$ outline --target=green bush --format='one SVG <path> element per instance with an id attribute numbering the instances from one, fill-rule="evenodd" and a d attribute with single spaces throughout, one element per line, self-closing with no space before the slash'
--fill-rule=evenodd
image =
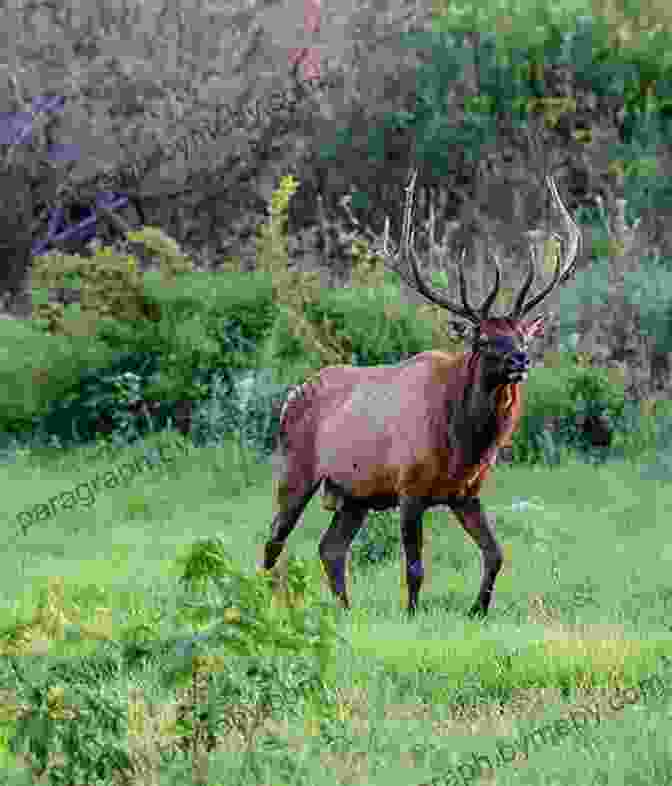
<path id="1" fill-rule="evenodd" d="M 48 333 L 81 336 L 94 335 L 97 323 L 102 318 L 109 317 L 131 323 L 159 317 L 144 295 L 142 277 L 135 257 L 118 254 L 107 248 L 99 248 L 92 258 L 63 254 L 53 254 L 35 257 L 31 271 L 31 280 L 34 326 Z M 59 290 L 70 290 L 79 292 L 79 302 L 67 304 L 52 301 L 52 293 Z"/>
<path id="2" fill-rule="evenodd" d="M 339 331 L 348 331 L 356 364 L 363 366 L 396 363 L 406 358 L 425 351 L 439 348 L 433 344 L 433 330 L 429 321 L 419 318 L 415 306 L 401 302 L 398 290 L 387 285 L 382 291 L 361 293 L 355 290 L 334 293 L 333 318 Z"/>
<path id="3" fill-rule="evenodd" d="M 158 336 L 162 345 L 161 357 L 159 369 L 148 391 L 148 395 L 155 399 L 164 401 L 189 400 L 201 400 L 207 393 L 207 389 L 198 378 L 203 373 L 218 366 L 221 359 L 221 349 L 217 341 L 209 335 L 206 323 L 201 315 L 194 315 L 189 319 L 184 320 L 179 324 L 170 325 L 170 318 L 163 320 L 158 327 Z"/>
<path id="4" fill-rule="evenodd" d="M 140 398 L 160 403 L 161 420 L 174 402 L 207 399 L 215 371 L 225 378 L 230 393 L 234 371 L 254 368 L 257 345 L 265 339 L 276 317 L 271 285 L 263 275 L 194 273 L 192 264 L 173 240 L 156 228 L 146 227 L 131 236 L 159 259 L 159 270 L 140 273 L 134 257 L 117 254 L 102 248 L 90 259 L 58 254 L 37 258 L 33 273 L 34 299 L 37 305 L 31 336 L 36 347 L 56 346 L 50 333 L 63 334 L 75 345 L 80 337 L 91 345 L 100 346 L 100 362 L 92 362 L 89 351 L 86 361 L 75 364 L 58 363 L 58 384 L 50 384 L 37 403 L 21 392 L 10 398 L 4 420 L 13 422 L 12 430 L 24 433 L 33 429 L 38 422 L 44 436 L 53 428 L 56 435 L 74 439 L 73 424 L 78 424 L 83 439 L 91 438 L 101 417 L 128 431 L 129 421 L 128 404 L 140 404 Z M 82 302 L 69 305 L 48 302 L 54 288 L 79 288 Z M 130 374 L 137 375 L 135 392 L 126 389 Z M 35 349 L 31 357 L 43 351 Z M 28 387 L 40 389 L 34 382 Z"/>
<path id="5" fill-rule="evenodd" d="M 162 401 L 203 400 L 209 396 L 209 386 L 202 380 L 216 370 L 227 379 L 230 390 L 234 372 L 255 368 L 258 343 L 270 329 L 274 315 L 268 289 L 261 280 L 259 287 L 246 290 L 244 286 L 233 286 L 232 274 L 226 274 L 216 287 L 214 277 L 186 274 L 180 277 L 180 290 L 173 290 L 163 284 L 148 282 L 149 298 L 160 306 L 162 317 L 158 322 L 146 322 L 131 326 L 115 320 L 107 320 L 99 326 L 98 336 L 115 349 L 137 353 L 153 353 L 160 357 L 159 368 L 147 392 L 148 396 Z"/>
<path id="6" fill-rule="evenodd" d="M 51 402 L 58 400 L 71 389 L 73 382 L 92 368 L 100 367 L 110 363 L 117 354 L 102 342 L 87 337 L 46 335 L 38 330 L 32 323 L 15 320 L 1 320 L 0 325 L 0 351 L 2 358 L 0 373 L 0 386 L 3 392 L 0 402 L 0 432 L 15 434 L 31 433 L 34 425 L 46 412 Z"/>
<path id="7" fill-rule="evenodd" d="M 150 299 L 160 305 L 162 313 L 170 312 L 178 325 L 183 316 L 197 313 L 203 315 L 209 329 L 216 330 L 215 326 L 226 320 L 237 323 L 241 328 L 241 336 L 259 346 L 268 336 L 277 315 L 277 308 L 273 300 L 272 282 L 267 274 L 229 272 L 212 274 L 202 272 L 181 275 L 179 287 L 167 286 L 160 276 L 154 273 L 145 273 L 145 292 Z"/>
<path id="8" fill-rule="evenodd" d="M 592 449 L 588 436 L 577 426 L 582 416 L 606 416 L 614 428 L 621 424 L 624 416 L 625 398 L 624 389 L 609 379 L 605 369 L 578 366 L 574 353 L 563 353 L 558 366 L 550 368 L 537 368 L 525 387 L 524 413 L 519 426 L 512 439 L 512 458 L 515 463 L 557 463 L 563 448 L 589 454 Z M 551 433 L 547 427 L 551 418 L 555 423 L 555 428 Z"/>
<path id="9" fill-rule="evenodd" d="M 245 449 L 250 449 L 262 460 L 268 458 L 275 448 L 279 422 L 279 412 L 290 386 L 275 382 L 273 373 L 267 369 L 236 372 L 232 383 L 217 372 L 209 391 L 208 398 L 198 403 L 193 414 L 191 439 L 198 445 L 221 444 L 222 440 L 234 435 Z"/>
<path id="10" fill-rule="evenodd" d="M 237 311 L 233 310 L 234 316 L 221 317 L 207 310 L 209 304 L 199 302 L 190 290 L 185 296 L 175 297 L 168 307 L 165 299 L 161 302 L 162 320 L 153 323 L 145 322 L 134 327 L 109 319 L 99 327 L 99 337 L 115 349 L 128 352 L 157 355 L 160 359 L 159 366 L 147 391 L 147 396 L 160 401 L 201 400 L 209 396 L 209 385 L 204 380 L 217 371 L 227 379 L 230 387 L 234 371 L 254 368 L 256 348 L 254 327 L 246 329 L 238 320 Z"/>
<path id="11" fill-rule="evenodd" d="M 175 405 L 181 401 L 202 402 L 207 406 L 203 410 L 196 408 L 192 422 L 196 422 L 199 441 L 216 439 L 238 430 L 246 440 L 256 446 L 267 446 L 274 436 L 270 405 L 265 405 L 260 398 L 260 383 L 256 384 L 255 397 L 244 419 L 239 411 L 235 383 L 238 373 L 249 368 L 253 344 L 242 337 L 240 326 L 231 322 L 222 326 L 219 341 L 209 337 L 199 316 L 183 322 L 180 330 L 168 329 L 169 316 L 160 322 L 138 331 L 135 343 L 130 336 L 124 341 L 119 334 L 127 328 L 119 323 L 108 323 L 109 336 L 117 348 L 137 344 L 135 351 L 122 351 L 112 364 L 89 373 L 77 380 L 57 401 L 53 401 L 40 424 L 41 433 L 46 440 L 55 435 L 64 444 L 87 442 L 95 437 L 102 423 L 107 424 L 128 441 L 143 435 L 152 427 L 156 430 L 166 427 L 169 416 L 175 421 Z"/>
<path id="12" fill-rule="evenodd" d="M 267 368 L 257 371 L 249 371 L 239 375 L 235 387 L 237 412 L 236 416 L 237 428 L 240 435 L 247 445 L 255 450 L 259 457 L 268 458 L 275 448 L 277 435 L 279 428 L 279 412 L 289 390 L 288 386 L 275 381 L 273 373 Z"/>
<path id="13" fill-rule="evenodd" d="M 114 431 L 123 433 L 128 441 L 149 431 L 149 418 L 143 416 L 142 406 L 148 381 L 158 368 L 158 357 L 152 354 L 124 353 L 116 358 L 111 364 L 82 375 L 69 390 L 58 399 L 52 401 L 36 429 L 45 442 L 56 436 L 60 443 L 66 446 L 83 444 L 94 439 L 101 429 L 101 424 L 109 424 Z M 160 413 L 153 412 L 159 422 Z"/>
<path id="14" fill-rule="evenodd" d="M 374 365 L 397 362 L 420 352 L 432 349 L 432 327 L 426 320 L 418 319 L 414 308 L 394 300 L 394 294 L 389 288 L 384 296 L 389 299 L 387 303 L 379 296 L 375 298 L 355 289 L 325 292 L 324 297 L 305 304 L 305 318 L 313 325 L 328 325 L 329 335 L 350 352 L 352 361 L 357 365 Z M 269 339 L 271 346 L 266 357 L 275 365 L 285 367 L 304 363 L 308 369 L 320 368 L 319 354 L 307 355 L 305 345 L 296 335 L 289 316 L 281 310 Z M 392 302 L 395 310 L 394 319 L 390 318 L 389 308 Z"/>

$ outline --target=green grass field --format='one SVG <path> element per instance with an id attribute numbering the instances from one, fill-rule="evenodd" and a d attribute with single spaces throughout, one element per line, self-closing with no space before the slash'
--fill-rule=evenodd
<path id="1" fill-rule="evenodd" d="M 668 604 L 672 596 L 671 547 L 666 509 L 672 505 L 672 490 L 660 481 L 641 479 L 638 464 L 593 466 L 571 463 L 551 469 L 498 466 L 483 498 L 493 515 L 507 559 L 499 578 L 490 617 L 484 624 L 467 620 L 466 611 L 478 590 L 480 555 L 448 511 L 434 511 L 424 519 L 431 532 L 431 563 L 421 613 L 410 623 L 400 611 L 400 562 L 352 572 L 353 613 L 338 612 L 339 632 L 345 637 L 337 652 L 332 688 L 339 715 L 338 732 L 320 733 L 307 708 L 302 718 L 268 720 L 254 740 L 260 751 L 267 732 L 281 736 L 290 768 L 269 767 L 265 784 L 431 784 L 472 783 L 523 784 L 672 783 L 672 723 L 669 710 L 672 676 L 663 656 L 672 656 Z M 269 465 L 243 465 L 235 447 L 176 449 L 180 436 L 170 432 L 148 438 L 144 446 L 161 441 L 175 459 L 139 473 L 119 487 L 100 488 L 93 503 L 66 510 L 53 503 L 48 519 L 32 521 L 25 534 L 18 529 L 16 516 L 142 455 L 142 446 L 129 447 L 112 456 L 97 456 L 92 448 L 31 458 L 25 455 L 1 466 L 6 545 L 0 553 L 1 628 L 31 618 L 51 578 L 64 578 L 63 610 L 75 605 L 92 625 L 106 608 L 111 610 L 111 629 L 130 615 L 148 619 L 175 587 L 175 560 L 195 539 L 218 535 L 241 568 L 252 573 L 272 517 L 272 473 Z M 316 563 L 318 540 L 331 515 L 314 499 L 287 544 L 290 553 Z M 210 754 L 211 783 L 233 783 L 240 768 L 241 745 L 231 737 Z M 47 635 L 32 644 L 36 651 L 59 653 L 69 646 Z M 17 762 L 10 756 L 6 763 L 10 773 Z"/>

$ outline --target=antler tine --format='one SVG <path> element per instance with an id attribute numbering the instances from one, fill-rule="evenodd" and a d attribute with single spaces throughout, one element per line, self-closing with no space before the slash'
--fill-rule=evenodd
<path id="1" fill-rule="evenodd" d="M 458 269 L 460 295 L 465 311 L 471 313 L 476 313 L 474 308 L 471 305 L 468 300 L 467 287 L 463 264 L 466 256 L 466 249 L 463 248 L 457 263 Z"/>
<path id="2" fill-rule="evenodd" d="M 550 283 L 538 294 L 522 307 L 520 317 L 528 313 L 551 294 L 558 284 L 574 266 L 576 259 L 581 239 L 581 232 L 569 213 L 560 196 L 553 176 L 546 176 L 546 182 L 559 209 L 565 221 L 569 237 L 568 247 L 563 265 L 561 253 L 559 253 L 553 277 Z"/>
<path id="3" fill-rule="evenodd" d="M 409 247 L 410 255 L 409 261 L 411 270 L 413 274 L 415 287 L 419 293 L 431 302 L 445 308 L 455 314 L 475 324 L 480 323 L 480 317 L 471 306 L 468 301 L 466 291 L 466 284 L 462 267 L 461 262 L 465 254 L 464 250 L 459 263 L 460 289 L 463 307 L 456 304 L 449 300 L 444 296 L 428 286 L 421 276 L 419 270 L 419 256 L 414 246 Z"/>
<path id="4" fill-rule="evenodd" d="M 413 276 L 415 288 L 428 300 L 475 324 L 480 322 L 480 316 L 469 303 L 467 298 L 466 285 L 462 263 L 464 256 L 464 251 L 458 263 L 460 291 L 463 305 L 459 306 L 429 286 L 420 274 L 419 265 L 419 257 L 414 245 L 415 233 L 410 230 L 413 195 L 418 170 L 414 170 L 407 188 L 406 206 L 404 218 L 404 230 L 402 241 L 401 255 L 407 260 Z M 431 212 L 432 206 L 430 206 L 430 233 L 434 226 L 434 217 Z M 430 249 L 435 239 L 430 236 Z"/>
<path id="5" fill-rule="evenodd" d="M 499 292 L 501 280 L 501 268 L 495 254 L 489 254 L 488 256 L 495 265 L 495 283 L 490 293 L 479 309 L 481 318 L 483 320 L 487 319 L 489 311 Z"/>
<path id="6" fill-rule="evenodd" d="M 511 318 L 515 319 L 519 319 L 522 313 L 523 305 L 530 288 L 534 280 L 536 273 L 535 267 L 536 265 L 535 250 L 533 244 L 530 243 L 529 250 L 529 264 L 527 277 L 517 297 L 512 310 L 512 314 Z"/>
<path id="7" fill-rule="evenodd" d="M 460 295 L 464 311 L 475 316 L 478 312 L 470 303 L 468 297 L 466 279 L 464 273 L 463 265 L 466 254 L 466 249 L 463 249 L 457 261 Z M 430 259 L 432 263 L 435 257 L 435 253 L 438 247 L 434 242 L 436 217 L 434 202 L 430 198 L 429 203 L 430 218 L 429 223 L 430 251 Z M 443 244 L 443 238 L 445 235 L 445 228 L 441 240 L 442 260 L 446 256 Z M 445 272 L 446 266 L 441 263 L 441 268 Z"/>
<path id="8" fill-rule="evenodd" d="M 487 313 L 498 292 L 502 273 L 496 261 L 496 282 L 493 290 L 479 311 L 472 307 L 468 300 L 466 280 L 464 274 L 463 263 L 466 251 L 463 251 L 458 261 L 459 284 L 462 306 L 455 303 L 428 285 L 420 273 L 420 260 L 415 245 L 415 231 L 412 227 L 413 197 L 418 172 L 416 168 L 412 173 L 407 187 L 402 227 L 402 235 L 399 248 L 395 254 L 388 248 L 389 232 L 389 216 L 385 220 L 385 226 L 382 249 L 379 244 L 381 240 L 369 230 L 363 228 L 354 216 L 349 206 L 349 200 L 346 196 L 340 202 L 352 223 L 370 239 L 374 242 L 373 252 L 380 256 L 387 267 L 399 275 L 409 285 L 429 301 L 444 308 L 475 325 L 481 323 L 483 310 Z M 434 220 L 433 206 L 430 202 L 430 234 L 434 234 Z M 434 236 L 430 240 L 430 253 L 433 253 Z M 410 278 L 406 272 L 409 268 L 412 274 Z"/>

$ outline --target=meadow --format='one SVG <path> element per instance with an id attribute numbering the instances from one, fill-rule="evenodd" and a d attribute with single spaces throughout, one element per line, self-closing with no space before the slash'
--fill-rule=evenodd
<path id="1" fill-rule="evenodd" d="M 664 516 L 670 476 L 663 402 L 640 402 L 626 418 L 615 382 L 576 352 L 547 353 L 526 388 L 526 413 L 512 444 L 512 463 L 497 465 L 482 495 L 506 554 L 489 617 L 481 622 L 466 618 L 480 580 L 480 554 L 447 509 L 425 514 L 426 576 L 417 617 L 410 622 L 403 607 L 397 513 L 375 513 L 355 541 L 350 569 L 352 613 L 337 608 L 325 585 L 316 549 L 330 516 L 315 497 L 288 542 L 285 557 L 270 576 L 256 569 L 274 512 L 274 480 L 267 445 L 275 417 L 270 395 L 321 366 L 353 358 L 360 366 L 388 363 L 446 341 L 441 321 L 400 301 L 363 252 L 352 289 L 327 294 L 314 279 L 288 272 L 280 224 L 295 185 L 286 178 L 275 196 L 260 260 L 273 277 L 273 287 L 194 273 L 193 292 L 183 283 L 155 334 L 132 315 L 128 330 L 109 333 L 138 354 L 160 346 L 172 400 L 210 392 L 195 408 L 188 438 L 170 427 L 133 433 L 127 405 L 151 398 L 140 377 L 146 368 L 119 365 L 100 373 L 74 339 L 35 336 L 29 326 L 6 325 L 6 418 L 47 411 L 24 402 L 27 377 L 56 381 L 89 372 L 91 386 L 74 389 L 44 423 L 69 427 L 86 411 L 112 406 L 117 429 L 65 447 L 53 435 L 2 448 L 0 464 L 5 544 L 0 554 L 0 753 L 4 784 L 47 783 L 51 786 L 170 784 L 261 786 L 376 784 L 415 786 L 480 783 L 550 785 L 672 782 L 668 706 L 672 650 L 667 622 L 669 548 Z M 613 459 L 587 462 L 569 451 L 578 412 L 594 405 L 614 416 Z M 240 335 L 223 330 L 234 316 L 260 334 L 255 356 L 244 356 Z M 64 359 L 39 372 L 17 367 L 36 352 L 48 360 L 59 347 Z M 561 425 L 553 435 L 541 423 L 548 412 L 557 412 Z M 225 383 L 232 368 L 244 373 L 231 389 Z M 210 325 L 224 348 L 208 347 Z M 266 316 L 263 302 L 274 303 L 279 313 Z M 214 377 L 196 377 L 204 366 Z M 208 312 L 208 296 L 220 309 Z"/>
<path id="2" fill-rule="evenodd" d="M 254 727 L 215 736 L 208 753 L 207 783 L 276 786 L 295 784 L 535 784 L 672 783 L 670 697 L 672 644 L 668 622 L 670 549 L 665 510 L 672 505 L 669 483 L 641 470 L 659 458 L 653 453 L 638 460 L 589 465 L 574 458 L 554 467 L 497 466 L 483 499 L 494 518 L 507 557 L 486 622 L 470 621 L 465 615 L 479 584 L 479 554 L 447 510 L 426 514 L 426 530 L 431 531 L 431 562 L 417 618 L 410 622 L 401 609 L 399 556 L 369 564 L 354 558 L 351 569 L 353 612 L 334 611 L 338 637 L 321 702 L 305 697 Z M 19 660 L 31 655 L 55 658 L 94 651 L 96 639 L 70 641 L 66 631 L 73 622 L 112 641 L 128 623 L 153 625 L 175 600 L 178 562 L 198 539 L 217 538 L 239 570 L 252 576 L 272 517 L 272 472 L 270 464 L 242 453 L 239 444 L 229 439 L 214 447 L 195 447 L 176 432 L 166 431 L 129 446 L 19 451 L 1 465 L 5 546 L 0 553 L 0 629 L 26 632 Z M 146 694 L 140 735 L 152 774 L 135 774 L 131 782 L 189 783 L 188 765 L 158 763 L 156 751 L 175 739 L 175 704 L 160 687 L 161 664 L 152 663 L 137 680 Z M 315 497 L 288 542 L 288 553 L 306 563 L 310 581 L 321 584 L 316 545 L 331 516 Z M 5 783 L 48 782 L 49 768 L 37 773 L 27 752 L 14 754 L 4 745 Z M 93 503 L 62 504 L 66 493 L 96 478 L 101 478 Z M 4 690 L 3 717 L 6 743 L 18 727 L 12 691 Z M 144 459 L 144 470 L 105 486 L 106 473 Z M 376 513 L 376 530 L 395 536 L 399 516 Z M 21 528 L 19 513 L 42 503 L 48 511 Z M 334 605 L 323 583 L 317 592 L 325 603 Z"/>

